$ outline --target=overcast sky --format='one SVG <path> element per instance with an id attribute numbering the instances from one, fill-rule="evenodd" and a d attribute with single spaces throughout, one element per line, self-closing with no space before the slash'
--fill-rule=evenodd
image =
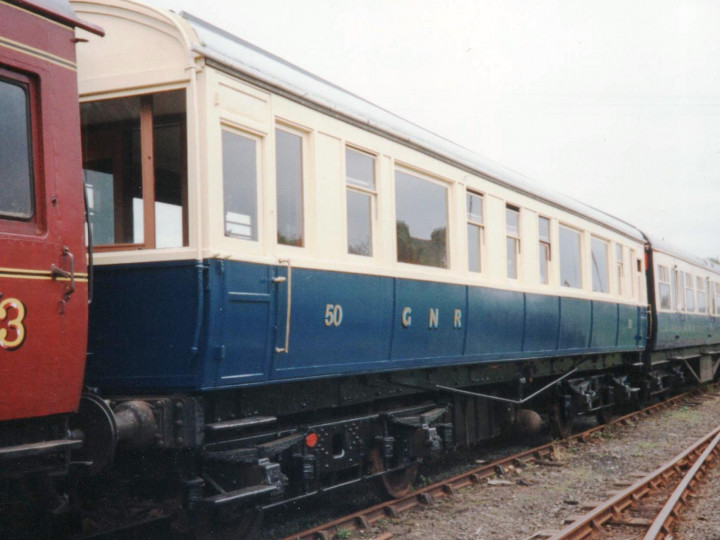
<path id="1" fill-rule="evenodd" d="M 233 2 L 186 0 L 151 0 L 156 5 L 188 11 L 397 114 L 505 166 L 632 223 L 652 235 L 700 256 L 720 256 L 720 2 L 693 0 L 437 0 L 237 0 Z"/>

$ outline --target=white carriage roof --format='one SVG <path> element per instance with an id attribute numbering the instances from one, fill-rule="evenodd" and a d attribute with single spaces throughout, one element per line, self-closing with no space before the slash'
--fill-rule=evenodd
<path id="1" fill-rule="evenodd" d="M 551 204 L 611 228 L 638 241 L 644 241 L 643 233 L 630 224 L 535 182 L 519 173 L 504 167 L 408 121 L 290 63 L 254 45 L 187 13 L 179 13 L 194 29 L 200 41 L 192 49 L 212 63 L 237 74 L 265 84 L 293 98 L 349 121 L 365 129 L 377 132 L 445 161 L 461 167 L 475 174 L 483 176 L 505 187 Z"/>
<path id="2" fill-rule="evenodd" d="M 662 252 L 676 258 L 680 259 L 697 266 L 703 267 L 720 275 L 720 266 L 707 259 L 703 259 L 697 256 L 678 248 L 673 245 L 669 244 L 662 239 L 650 235 L 649 239 L 654 251 Z"/>

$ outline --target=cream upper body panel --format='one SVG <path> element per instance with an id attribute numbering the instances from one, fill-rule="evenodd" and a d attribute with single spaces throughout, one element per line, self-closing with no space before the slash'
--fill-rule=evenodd
<path id="1" fill-rule="evenodd" d="M 693 256 L 666 244 L 659 240 L 652 240 L 655 283 L 656 306 L 659 312 L 672 313 L 691 313 L 713 315 L 720 315 L 720 268 L 716 265 Z"/>
<path id="2" fill-rule="evenodd" d="M 77 14 L 107 30 L 103 41 L 84 35 L 91 42 L 80 47 L 78 57 L 81 101 L 88 102 L 184 89 L 186 98 L 187 190 L 187 241 L 170 249 L 99 250 L 95 259 L 98 264 L 204 258 L 213 257 L 273 264 L 289 259 L 293 266 L 493 287 L 638 304 L 646 303 L 643 261 L 644 237 L 634 226 L 550 190 L 459 147 L 243 41 L 188 15 L 177 15 L 128 0 L 73 1 Z M 400 171 L 439 188 L 434 190 L 444 195 L 446 239 L 443 267 L 398 262 L 396 179 Z M 246 239 L 226 235 L 223 137 L 236 137 L 254 151 L 257 182 L 254 197 L 253 236 Z M 301 195 L 302 247 L 278 243 L 278 134 L 297 140 L 301 155 Z M 346 183 L 347 151 L 356 151 L 372 159 L 374 174 L 373 189 L 357 192 L 370 201 L 370 256 L 348 253 L 348 194 L 353 187 Z M 561 287 L 560 246 L 569 233 L 578 237 L 577 287 Z M 468 232 L 480 235 L 481 271 L 469 271 Z M 469 225 L 466 203 L 469 192 L 482 200 L 483 224 Z M 539 219 L 549 220 L 549 237 L 539 242 Z M 597 252 L 604 266 L 601 286 L 596 286 Z M 514 232 L 508 232 L 508 212 L 518 214 Z M 545 253 L 547 270 L 540 268 Z"/>

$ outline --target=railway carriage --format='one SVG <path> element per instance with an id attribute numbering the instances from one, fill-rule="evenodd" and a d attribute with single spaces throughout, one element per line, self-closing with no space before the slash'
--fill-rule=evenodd
<path id="1" fill-rule="evenodd" d="M 79 120 L 77 97 L 74 27 L 81 27 L 98 34 L 100 30 L 77 19 L 67 2 L 46 0 L 20 1 L 0 1 L 0 530 L 7 521 L 10 507 L 18 514 L 32 514 L 36 509 L 20 494 L 41 491 L 46 502 L 56 508 L 63 502 L 52 490 L 49 477 L 67 475 L 72 449 L 82 446 L 81 436 L 69 430 L 70 416 L 78 409 L 84 374 L 87 331 L 87 277 Z"/>
<path id="2" fill-rule="evenodd" d="M 549 413 L 563 431 L 577 414 L 603 414 L 619 402 L 632 402 L 643 389 L 648 302 L 643 233 L 624 222 L 548 190 L 448 142 L 191 15 L 170 13 L 126 0 L 74 1 L 75 11 L 108 32 L 79 51 L 83 154 L 92 228 L 95 275 L 86 382 L 107 401 L 88 395 L 88 417 L 108 419 L 94 424 L 84 451 L 99 468 L 112 457 L 115 442 L 138 449 L 146 462 L 158 464 L 171 451 L 191 449 L 196 457 L 181 471 L 187 509 L 216 509 L 240 504 L 267 507 L 375 475 L 390 496 L 409 490 L 417 462 L 441 449 L 492 438 L 520 416 L 538 420 L 522 406 Z M 122 452 L 132 463 L 137 468 L 137 454 Z"/>
<path id="3" fill-rule="evenodd" d="M 709 262 L 698 258 L 657 240 L 652 240 L 651 257 L 651 268 L 654 273 L 651 281 L 654 297 L 652 304 L 652 325 L 655 329 L 648 347 L 648 359 L 654 392 L 663 392 L 673 384 L 662 383 L 664 379 L 673 379 L 675 384 L 682 383 L 685 378 L 699 382 L 705 382 L 714 378 L 717 374 L 720 334 L 720 268 Z"/>
<path id="4" fill-rule="evenodd" d="M 542 412 L 563 435 L 578 415 L 606 416 L 617 405 L 633 405 L 686 383 L 713 380 L 718 366 L 720 273 L 713 267 L 649 239 L 632 225 L 546 189 L 448 142 L 193 16 L 162 11 L 131 0 L 73 1 L 77 14 L 108 32 L 79 21 L 65 4 L 54 2 L 0 2 L 0 114 L 16 115 L 0 129 L 3 189 L 12 196 L 0 198 L 0 473 L 2 501 L 9 502 L 6 478 L 19 477 L 38 485 L 46 508 L 61 513 L 63 502 L 47 479 L 73 470 L 72 483 L 82 482 L 82 503 L 145 488 L 196 524 L 210 518 L 209 531 L 217 533 L 218 519 L 251 508 L 268 508 L 372 477 L 386 494 L 398 497 L 410 489 L 419 462 L 445 449 L 491 439 L 510 427 L 537 428 Z M 81 169 L 85 179 L 92 274 L 85 263 Z M 78 126 L 73 48 L 77 41 L 81 134 Z M 80 396 L 86 330 L 88 337 L 84 395 Z M 95 293 L 87 322 L 88 280 Z"/>

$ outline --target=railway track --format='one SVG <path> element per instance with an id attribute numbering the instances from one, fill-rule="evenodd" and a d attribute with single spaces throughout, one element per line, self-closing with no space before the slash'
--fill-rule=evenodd
<path id="1" fill-rule="evenodd" d="M 402 513 L 422 505 L 427 505 L 455 493 L 463 487 L 490 481 L 495 478 L 504 476 L 516 468 L 523 468 L 532 463 L 550 465 L 555 463 L 551 460 L 558 442 L 552 442 L 491 462 L 458 475 L 419 489 L 402 498 L 384 502 L 287 537 L 283 540 L 332 540 L 339 530 L 347 533 L 370 528 L 375 523 L 382 519 L 398 517 Z M 668 408 L 684 400 L 692 399 L 703 399 L 703 395 L 694 390 L 650 406 L 643 409 L 614 419 L 607 423 L 570 436 L 567 440 L 586 442 L 592 439 L 595 434 L 603 431 L 613 425 L 630 423 L 646 415 L 650 415 Z M 550 538 L 552 535 L 536 536 L 537 539 Z M 573 536 L 567 538 L 589 538 L 589 536 Z"/>
<path id="2" fill-rule="evenodd" d="M 540 532 L 527 540 L 577 540 L 594 538 L 643 538 L 647 540 L 663 540 L 672 538 L 672 528 L 691 495 L 696 491 L 699 483 L 720 454 L 720 426 L 717 426 L 675 457 L 607 500 L 595 506 L 585 514 L 567 519 L 572 522 L 558 532 Z"/>

